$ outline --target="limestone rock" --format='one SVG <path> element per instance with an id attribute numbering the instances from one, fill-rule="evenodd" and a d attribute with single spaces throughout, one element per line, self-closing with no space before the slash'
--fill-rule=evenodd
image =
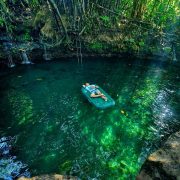
<path id="1" fill-rule="evenodd" d="M 162 148 L 151 154 L 145 162 L 141 169 L 141 171 L 139 175 L 137 176 L 137 180 L 152 180 L 156 179 L 161 180 L 180 180 L 180 132 L 176 132 L 176 133 L 170 136 Z"/>
<path id="2" fill-rule="evenodd" d="M 17 180 L 77 180 L 77 178 L 75 177 L 69 176 L 65 176 L 57 174 L 53 174 L 55 175 L 43 175 L 37 176 L 30 178 L 28 178 L 22 177 Z"/>

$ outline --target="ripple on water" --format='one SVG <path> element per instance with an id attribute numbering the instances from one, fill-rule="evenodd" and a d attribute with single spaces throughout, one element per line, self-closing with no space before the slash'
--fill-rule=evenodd
<path id="1" fill-rule="evenodd" d="M 91 61 L 87 60 L 83 66 L 78 66 L 75 61 L 61 62 L 52 62 L 48 64 L 40 64 L 31 68 L 31 71 L 22 71 L 21 67 L 12 75 L 5 79 L 1 79 L 2 84 L 8 81 L 7 88 L 1 88 L 0 93 L 2 100 L 0 106 L 0 113 L 8 115 L 0 118 L 8 124 L 3 124 L 2 132 L 12 135 L 19 135 L 16 144 L 17 148 L 18 158 L 29 165 L 32 174 L 58 173 L 74 175 L 84 179 L 103 179 L 108 178 L 133 179 L 139 170 L 141 165 L 149 153 L 156 148 L 155 143 L 158 144 L 162 137 L 166 136 L 180 126 L 178 122 L 179 117 L 178 112 L 179 107 L 178 102 L 179 95 L 177 87 L 177 78 L 178 70 L 174 67 L 169 68 L 147 63 L 137 61 L 129 62 L 125 60 L 109 62 L 104 60 Z M 81 84 L 88 81 L 97 83 L 108 92 L 116 101 L 116 106 L 106 110 L 98 110 L 89 104 L 80 93 Z M 19 88 L 10 88 L 9 84 Z"/>

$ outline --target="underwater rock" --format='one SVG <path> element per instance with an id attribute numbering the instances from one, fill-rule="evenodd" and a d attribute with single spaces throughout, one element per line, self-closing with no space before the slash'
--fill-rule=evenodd
<path id="1" fill-rule="evenodd" d="M 180 180 L 180 131 L 171 135 L 165 143 L 163 147 L 159 149 L 155 152 L 150 155 L 143 165 L 139 174 L 136 179 L 139 180 L 150 180 L 154 179 L 165 180 Z"/>
<path id="2" fill-rule="evenodd" d="M 12 156 L 10 152 L 11 152 L 12 146 L 13 141 L 15 141 L 15 138 L 13 138 L 9 136 L 10 137 L 4 137 L 0 138 L 0 179 L 8 180 L 12 180 L 22 176 L 29 177 L 30 177 L 30 173 L 28 172 L 27 165 L 22 163 L 21 161 L 17 161 L 16 156 Z"/>
<path id="3" fill-rule="evenodd" d="M 37 176 L 30 178 L 28 178 L 22 177 L 17 180 L 77 180 L 77 178 L 75 177 L 69 176 L 65 176 L 57 174 L 53 174 L 55 175 L 43 175 Z"/>

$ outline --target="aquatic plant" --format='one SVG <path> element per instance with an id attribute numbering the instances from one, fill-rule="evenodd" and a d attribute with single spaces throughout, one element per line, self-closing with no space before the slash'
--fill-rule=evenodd
<path id="1" fill-rule="evenodd" d="M 32 122 L 33 120 L 33 113 L 32 100 L 22 92 L 17 93 L 13 90 L 9 92 L 9 96 L 8 99 L 11 105 L 12 109 L 12 114 L 16 119 L 17 120 L 19 125 L 21 125 Z M 14 110 L 18 104 L 20 105 L 18 109 L 19 112 L 14 112 Z"/>

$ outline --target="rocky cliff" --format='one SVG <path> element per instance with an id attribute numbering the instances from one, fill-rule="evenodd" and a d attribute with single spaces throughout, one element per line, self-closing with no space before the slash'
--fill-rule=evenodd
<path id="1" fill-rule="evenodd" d="M 180 180 L 180 131 L 179 131 L 169 137 L 164 146 L 155 152 L 151 154 L 145 162 L 141 169 L 140 173 L 137 177 L 137 180 L 156 180 L 154 179 L 161 180 Z"/>

